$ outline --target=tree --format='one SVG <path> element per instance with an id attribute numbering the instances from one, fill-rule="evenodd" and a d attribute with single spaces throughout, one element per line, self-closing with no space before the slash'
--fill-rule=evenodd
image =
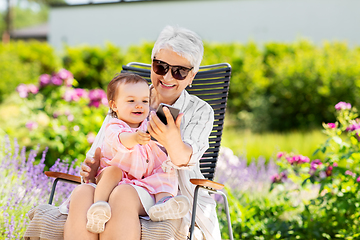
<path id="1" fill-rule="evenodd" d="M 4 17 L 5 27 L 4 31 L 2 35 L 2 39 L 3 43 L 5 43 L 9 42 L 10 38 L 10 34 L 13 29 L 14 17 L 14 11 L 13 0 L 6 0 L 7 6 L 6 4 L 6 9 Z M 24 1 L 33 2 L 37 3 L 41 6 L 48 6 L 52 4 L 64 4 L 66 3 L 65 0 L 21 0 Z"/>

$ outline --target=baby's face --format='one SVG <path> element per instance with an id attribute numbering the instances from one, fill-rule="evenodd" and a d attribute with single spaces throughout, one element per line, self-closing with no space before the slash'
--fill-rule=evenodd
<path id="1" fill-rule="evenodd" d="M 135 128 L 139 127 L 140 123 L 148 116 L 149 112 L 149 99 L 150 91 L 147 83 L 143 82 L 137 83 L 123 83 L 118 86 L 117 93 L 117 97 L 114 102 L 113 110 L 117 113 L 118 119 L 119 119 L 127 123 L 130 127 Z"/>

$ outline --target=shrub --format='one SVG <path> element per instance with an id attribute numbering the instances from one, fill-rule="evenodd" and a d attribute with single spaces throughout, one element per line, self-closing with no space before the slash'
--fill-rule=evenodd
<path id="1" fill-rule="evenodd" d="M 15 139 L 12 144 L 7 136 L 1 139 L 0 144 L 0 176 L 2 180 L 0 191 L 0 236 L 4 239 L 21 239 L 25 231 L 25 228 L 29 222 L 27 212 L 32 208 L 40 204 L 46 203 L 50 194 L 49 189 L 51 189 L 52 182 L 43 172 L 45 167 L 44 160 L 45 162 L 46 149 L 42 154 L 41 159 L 37 159 L 38 147 L 30 151 L 27 157 L 25 148 L 20 148 Z M 60 204 L 70 194 L 75 185 L 60 183 L 57 186 L 57 191 L 54 200 L 56 204 Z M 68 163 L 58 160 L 50 169 L 54 171 L 59 171 L 71 174 L 77 174 L 80 169 L 74 167 L 72 163 L 70 167 Z"/>
<path id="2" fill-rule="evenodd" d="M 336 123 L 323 123 L 324 132 L 329 138 L 319 147 L 318 151 L 322 151 L 325 155 L 324 160 L 317 159 L 310 161 L 309 157 L 281 153 L 278 155 L 279 159 L 280 172 L 298 186 L 298 189 L 308 189 L 318 185 L 318 194 L 313 198 L 303 202 L 304 208 L 301 214 L 302 220 L 299 224 L 294 226 L 294 231 L 309 239 L 320 239 L 318 238 L 331 239 L 337 238 L 346 239 L 355 239 L 359 238 L 360 196 L 359 192 L 360 186 L 360 169 L 359 164 L 360 160 L 359 147 L 360 120 L 356 118 L 358 117 L 357 110 L 348 103 L 344 102 L 340 102 L 335 105 L 336 113 Z M 283 179 L 275 179 L 274 184 L 283 184 Z"/>
<path id="3" fill-rule="evenodd" d="M 82 162 L 94 139 L 96 134 L 100 128 L 108 110 L 107 105 L 106 93 L 101 89 L 88 90 L 74 87 L 77 84 L 70 72 L 62 68 L 60 71 L 51 75 L 44 74 L 40 76 L 38 85 L 26 84 L 21 84 L 17 87 L 18 95 L 8 99 L 16 110 L 4 119 L 3 129 L 7 134 L 17 137 L 22 144 L 30 148 L 39 144 L 42 149 L 48 145 L 48 151 L 45 162 L 47 166 L 52 166 L 59 157 L 65 160 L 73 160 L 77 159 L 78 163 Z"/>
<path id="4" fill-rule="evenodd" d="M 119 48 L 109 43 L 103 48 L 95 46 L 66 47 L 64 52 L 63 61 L 64 67 L 74 74 L 75 79 L 77 79 L 80 87 L 85 88 L 98 88 L 105 89 L 107 85 L 114 76 L 121 71 L 124 57 L 121 53 L 120 48 Z"/>
<path id="5" fill-rule="evenodd" d="M 0 85 L 0 103 L 13 92 L 19 83 L 36 83 L 38 76 L 45 72 L 52 72 L 59 68 L 60 64 L 60 59 L 56 56 L 53 48 L 48 44 L 35 41 L 31 42 L 25 42 L 20 41 L 16 42 L 12 42 L 8 44 L 4 44 L 0 43 L 0 74 L 1 78 Z"/>

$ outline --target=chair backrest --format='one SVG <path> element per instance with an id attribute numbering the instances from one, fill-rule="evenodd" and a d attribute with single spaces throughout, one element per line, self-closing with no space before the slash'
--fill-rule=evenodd
<path id="1" fill-rule="evenodd" d="M 217 64 L 205 66 L 201 66 L 199 71 L 193 80 L 192 87 L 187 87 L 186 90 L 191 94 L 195 95 L 204 100 L 211 105 L 214 111 L 215 117 L 213 129 L 209 138 L 209 149 L 204 154 L 200 161 L 200 170 L 206 179 L 213 180 L 217 160 L 219 151 L 223 128 L 228 93 L 231 73 L 231 66 L 225 62 L 220 64 Z M 145 78 L 150 84 L 150 71 L 151 67 L 150 64 L 133 62 L 123 66 L 122 72 L 133 72 Z"/>

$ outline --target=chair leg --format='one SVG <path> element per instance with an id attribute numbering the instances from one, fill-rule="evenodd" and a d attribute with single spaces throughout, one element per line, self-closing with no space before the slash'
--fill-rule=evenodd
<path id="1" fill-rule="evenodd" d="M 56 188 L 56 186 L 58 182 L 59 181 L 68 182 L 66 183 L 76 184 L 78 185 L 79 183 L 75 181 L 70 180 L 61 178 L 56 178 L 53 183 L 52 188 L 50 195 L 49 202 L 50 206 L 52 204 Z"/>
<path id="2" fill-rule="evenodd" d="M 204 188 L 202 188 L 206 190 L 211 194 L 218 194 L 222 196 L 224 201 L 226 217 L 227 217 L 228 226 L 229 236 L 230 240 L 233 240 L 233 234 L 232 229 L 230 216 L 228 203 L 227 199 L 226 194 L 221 191 L 212 190 Z M 193 206 L 191 223 L 190 228 L 190 236 L 189 240 L 193 240 L 193 234 L 195 225 L 196 209 L 197 204 L 198 192 L 200 187 L 198 184 L 195 189 L 194 194 Z"/>
<path id="3" fill-rule="evenodd" d="M 200 187 L 198 184 L 195 188 L 194 194 L 193 205 L 192 216 L 190 228 L 190 240 L 194 239 L 193 238 L 193 234 L 195 225 L 196 211 L 197 204 L 198 192 Z"/>
<path id="4" fill-rule="evenodd" d="M 221 191 L 218 191 L 214 192 L 214 194 L 218 194 L 222 195 L 224 202 L 226 215 L 228 224 L 228 228 L 230 240 L 233 240 L 233 234 L 232 229 L 230 216 L 228 203 L 227 199 L 226 194 Z"/>
<path id="5" fill-rule="evenodd" d="M 56 186 L 58 182 L 60 179 L 58 178 L 56 178 L 53 183 L 51 193 L 50 192 L 49 204 L 51 205 L 53 201 L 54 193 L 55 195 Z"/>

